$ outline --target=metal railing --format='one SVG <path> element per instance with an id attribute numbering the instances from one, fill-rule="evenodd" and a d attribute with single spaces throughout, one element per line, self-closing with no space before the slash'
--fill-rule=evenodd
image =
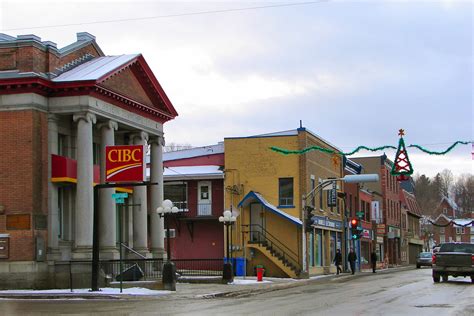
<path id="1" fill-rule="evenodd" d="M 250 233 L 250 239 L 249 243 L 257 243 L 264 246 L 270 248 L 274 252 L 274 256 L 278 257 L 284 262 L 288 262 L 295 269 L 300 269 L 300 256 L 295 252 L 280 241 L 270 233 L 264 229 L 261 225 L 255 224 L 248 225 L 241 225 L 244 227 L 248 227 L 248 231 L 244 231 Z"/>
<path id="2" fill-rule="evenodd" d="M 198 210 L 197 215 L 200 216 L 208 216 L 212 215 L 212 204 L 211 202 L 207 202 L 203 203 L 204 202 L 198 202 Z"/>
<path id="3" fill-rule="evenodd" d="M 115 282 L 120 281 L 121 276 L 123 275 L 122 281 L 138 280 L 143 281 L 160 280 L 162 277 L 163 263 L 167 260 L 159 259 L 123 259 L 121 263 L 120 260 L 99 260 L 99 278 L 110 280 L 107 282 Z M 171 261 L 175 263 L 177 275 L 181 276 L 222 276 L 222 272 L 224 260 L 222 257 L 218 259 L 176 259 Z M 83 279 L 88 278 L 92 270 L 92 261 L 81 260 L 83 261 L 69 261 L 69 285 L 72 292 L 74 286 L 78 286 L 77 274 Z M 89 284 L 89 278 L 80 284 Z"/>
<path id="4" fill-rule="evenodd" d="M 177 273 L 181 276 L 222 276 L 223 262 L 224 264 L 223 258 L 219 259 L 176 259 L 171 261 L 175 263 Z"/>

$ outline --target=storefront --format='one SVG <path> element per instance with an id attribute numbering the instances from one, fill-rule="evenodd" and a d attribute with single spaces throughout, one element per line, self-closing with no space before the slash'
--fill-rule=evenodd
<path id="1" fill-rule="evenodd" d="M 333 264 L 333 260 L 337 249 L 344 251 L 342 245 L 343 240 L 342 221 L 334 220 L 327 217 L 319 216 L 313 216 L 313 229 L 310 233 L 309 241 L 309 262 L 310 274 L 316 274 L 331 273 L 335 271 L 335 268 Z"/>

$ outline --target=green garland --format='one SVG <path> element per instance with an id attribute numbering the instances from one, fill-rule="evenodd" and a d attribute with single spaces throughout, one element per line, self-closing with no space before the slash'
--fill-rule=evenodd
<path id="1" fill-rule="evenodd" d="M 431 155 L 443 155 L 447 153 L 457 146 L 459 144 L 468 145 L 466 144 L 474 143 L 471 141 L 457 141 L 449 147 L 444 151 L 438 152 L 430 151 L 426 149 L 419 145 L 413 144 L 412 144 L 407 147 L 413 147 L 417 148 L 422 151 Z"/>
<path id="2" fill-rule="evenodd" d="M 372 152 L 379 151 L 385 149 L 397 149 L 396 147 L 388 145 L 379 147 L 374 148 L 370 148 L 365 146 L 360 146 L 356 148 L 356 149 L 352 151 L 347 153 L 324 148 L 317 146 L 313 146 L 306 148 L 302 150 L 289 150 L 273 146 L 269 148 L 271 149 L 271 150 L 285 155 L 296 154 L 302 154 L 315 150 L 327 153 L 334 154 L 345 155 L 347 156 L 352 155 L 363 149 L 370 151 L 374 151 Z"/>
<path id="3" fill-rule="evenodd" d="M 271 150 L 284 155 L 299 154 L 304 154 L 311 151 L 315 150 L 331 154 L 336 154 L 348 156 L 352 155 L 363 149 L 374 152 L 386 149 L 396 149 L 398 148 L 393 146 L 387 145 L 378 147 L 371 148 L 364 146 L 358 146 L 355 150 L 346 153 L 325 148 L 317 146 L 313 146 L 306 148 L 302 150 L 289 150 L 273 146 L 269 148 Z M 431 155 L 443 155 L 449 152 L 459 144 L 465 145 L 473 143 L 473 141 L 456 141 L 456 142 L 445 150 L 446 151 L 438 152 L 430 151 L 426 149 L 419 145 L 413 144 L 406 147 L 412 147 L 417 148 L 422 151 Z"/>

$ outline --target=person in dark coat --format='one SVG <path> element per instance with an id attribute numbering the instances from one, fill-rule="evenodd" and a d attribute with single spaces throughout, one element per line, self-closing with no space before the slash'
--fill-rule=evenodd
<path id="1" fill-rule="evenodd" d="M 354 251 L 352 247 L 348 255 L 348 261 L 350 265 L 352 275 L 353 274 L 355 273 L 355 263 L 357 259 L 357 256 Z"/>
<path id="2" fill-rule="evenodd" d="M 376 273 L 376 269 L 377 255 L 375 250 L 373 250 L 371 254 L 371 262 L 373 273 Z"/>
<path id="3" fill-rule="evenodd" d="M 337 248 L 335 256 L 333 261 L 336 266 L 337 270 L 337 272 L 336 274 L 338 275 L 343 272 L 342 271 L 341 265 L 342 263 L 342 256 L 339 248 L 338 250 Z"/>

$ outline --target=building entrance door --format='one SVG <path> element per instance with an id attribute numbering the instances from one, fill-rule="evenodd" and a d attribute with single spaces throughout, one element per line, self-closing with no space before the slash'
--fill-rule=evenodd
<path id="1" fill-rule="evenodd" d="M 250 212 L 251 236 L 252 241 L 260 241 L 264 240 L 263 231 L 265 227 L 264 215 L 263 210 L 264 212 L 262 205 L 259 203 L 254 203 L 250 204 Z"/>

